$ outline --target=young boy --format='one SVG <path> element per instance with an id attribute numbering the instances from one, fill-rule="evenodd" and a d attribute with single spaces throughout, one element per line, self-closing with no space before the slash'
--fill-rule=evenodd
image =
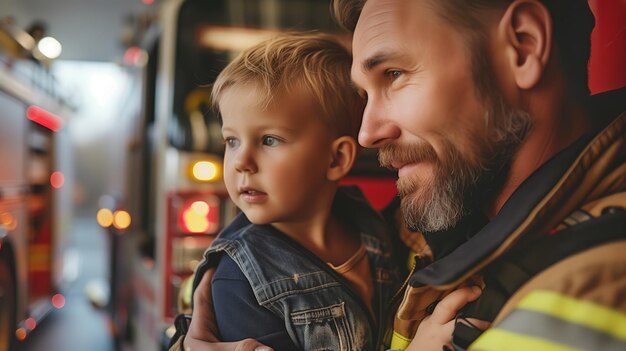
<path id="1" fill-rule="evenodd" d="M 330 37 L 318 34 L 292 34 L 270 39 L 244 52 L 226 67 L 218 77 L 213 88 L 213 101 L 220 111 L 225 145 L 224 178 L 229 195 L 242 212 L 220 235 L 206 253 L 196 277 L 201 277 L 207 268 L 217 266 L 212 282 L 213 305 L 220 338 L 225 342 L 253 338 L 277 350 L 375 350 L 380 343 L 384 324 L 393 310 L 388 304 L 397 279 L 386 226 L 378 213 L 371 208 L 355 188 L 339 189 L 338 183 L 352 167 L 358 151 L 356 140 L 364 105 L 350 84 L 351 56 L 345 48 Z M 194 309 L 203 309 L 197 303 Z"/>

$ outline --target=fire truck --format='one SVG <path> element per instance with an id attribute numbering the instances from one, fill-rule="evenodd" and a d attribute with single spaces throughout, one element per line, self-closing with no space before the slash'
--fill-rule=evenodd
<path id="1" fill-rule="evenodd" d="M 64 297 L 60 293 L 63 281 L 62 270 L 62 252 L 71 221 L 71 203 L 67 184 L 71 181 L 70 161 L 66 152 L 69 147 L 64 128 L 64 123 L 72 110 L 61 96 L 57 82 L 46 66 L 49 62 L 35 55 L 33 37 L 8 23 L 0 23 L 0 264 L 0 351 L 10 350 L 16 342 L 26 339 L 51 309 L 64 307 Z"/>
<path id="2" fill-rule="evenodd" d="M 108 204 L 98 211 L 98 222 L 108 229 L 112 244 L 111 287 L 110 306 L 120 347 L 129 346 L 134 350 L 156 350 L 163 346 L 165 329 L 171 325 L 177 312 L 177 297 L 183 281 L 192 274 L 203 253 L 218 233 L 237 214 L 237 209 L 229 199 L 222 178 L 223 143 L 218 118 L 210 107 L 210 85 L 224 66 L 241 50 L 280 31 L 320 29 L 328 32 L 339 31 L 329 14 L 328 0 L 235 1 L 174 0 L 164 2 L 157 16 L 146 16 L 155 19 L 151 26 L 146 26 L 146 18 L 142 18 L 138 38 L 128 49 L 124 57 L 129 75 L 134 77 L 133 96 L 128 97 L 124 116 L 120 116 L 120 125 L 128 126 L 114 143 L 122 143 L 127 150 L 117 166 L 119 178 L 111 184 L 124 184 L 123 189 L 116 189 L 107 194 Z M 379 209 L 395 195 L 394 180 L 387 171 L 379 169 L 375 153 L 365 152 L 347 182 L 360 186 Z"/>

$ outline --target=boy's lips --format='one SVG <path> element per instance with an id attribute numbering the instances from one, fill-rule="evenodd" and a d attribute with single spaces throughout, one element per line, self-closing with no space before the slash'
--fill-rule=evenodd
<path id="1" fill-rule="evenodd" d="M 242 200 L 247 203 L 252 203 L 250 204 L 259 203 L 265 201 L 267 198 L 267 194 L 261 191 L 252 188 L 246 187 L 241 187 L 239 190 L 239 195 Z"/>

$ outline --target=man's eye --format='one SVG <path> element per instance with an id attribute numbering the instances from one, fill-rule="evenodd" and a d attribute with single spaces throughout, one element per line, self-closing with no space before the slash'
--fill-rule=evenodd
<path id="1" fill-rule="evenodd" d="M 224 142 L 226 146 L 230 148 L 234 148 L 238 146 L 240 142 L 239 141 L 238 139 L 230 137 L 226 138 L 225 138 Z"/>
<path id="2" fill-rule="evenodd" d="M 278 145 L 281 141 L 277 138 L 272 136 L 264 136 L 262 141 L 263 145 L 270 146 L 274 146 Z"/>
<path id="3" fill-rule="evenodd" d="M 400 77 L 402 73 L 400 70 L 387 70 L 385 73 L 388 77 L 394 80 Z"/>

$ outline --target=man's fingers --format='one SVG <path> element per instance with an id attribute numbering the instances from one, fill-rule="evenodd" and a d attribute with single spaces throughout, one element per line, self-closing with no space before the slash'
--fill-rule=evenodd
<path id="1" fill-rule="evenodd" d="M 220 342 L 218 336 L 218 331 L 216 323 L 213 305 L 211 283 L 215 270 L 213 268 L 206 271 L 202 278 L 193 295 L 194 303 L 194 307 L 192 315 L 192 320 L 187 334 L 184 340 L 184 351 L 271 351 L 274 350 L 253 339 L 246 339 L 235 342 Z"/>
<path id="2" fill-rule="evenodd" d="M 471 326 L 484 331 L 485 330 L 491 325 L 491 323 L 487 321 L 480 320 L 473 318 L 462 318 L 464 319 L 459 319 L 460 322 Z"/>
<path id="3" fill-rule="evenodd" d="M 237 342 L 237 346 L 234 351 L 273 351 L 273 349 L 264 345 L 257 341 L 253 339 L 246 339 L 239 342 Z"/>
<path id="4" fill-rule="evenodd" d="M 442 299 L 435 308 L 431 316 L 432 322 L 439 324 L 444 324 L 454 319 L 459 310 L 468 303 L 478 298 L 481 293 L 481 289 L 476 286 L 471 287 L 466 287 L 457 289 Z"/>
<path id="5" fill-rule="evenodd" d="M 421 322 L 413 339 L 405 350 L 406 351 L 442 351 L 442 345 L 448 344 L 450 342 L 455 326 L 453 321 L 443 324 L 436 324 L 431 321 L 432 316 L 428 316 Z"/>
<path id="6" fill-rule="evenodd" d="M 246 339 L 235 342 L 229 342 L 211 343 L 204 341 L 186 338 L 184 346 L 184 351 L 273 351 L 273 349 L 264 345 L 253 339 Z"/>
<path id="7" fill-rule="evenodd" d="M 212 342 L 218 342 L 218 330 L 216 325 L 212 297 L 211 282 L 215 269 L 211 268 L 204 274 L 200 282 L 193 295 L 194 307 L 201 306 L 201 308 L 194 308 L 193 310 L 191 323 L 189 327 L 188 335 L 189 335 L 196 339 Z"/>

